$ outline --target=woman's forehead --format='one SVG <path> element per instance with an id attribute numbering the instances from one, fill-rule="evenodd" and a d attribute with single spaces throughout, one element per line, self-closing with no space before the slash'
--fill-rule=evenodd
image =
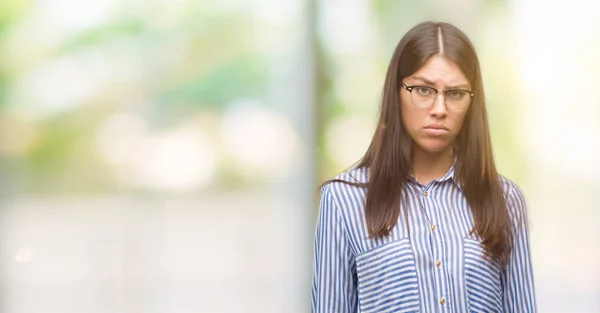
<path id="1" fill-rule="evenodd" d="M 406 79 L 413 81 L 419 81 L 423 83 L 436 85 L 441 84 L 444 86 L 470 86 L 469 81 L 465 75 L 458 66 L 454 63 L 441 56 L 433 56 L 420 68 Z"/>

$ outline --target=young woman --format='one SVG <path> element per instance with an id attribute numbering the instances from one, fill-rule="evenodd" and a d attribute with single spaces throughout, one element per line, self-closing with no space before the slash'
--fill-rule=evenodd
<path id="1" fill-rule="evenodd" d="M 390 62 L 384 86 L 378 127 L 367 152 L 355 168 L 339 176 L 323 185 L 314 246 L 314 271 L 312 297 L 313 312 L 516 312 L 521 313 L 536 312 L 536 307 L 526 207 L 522 192 L 516 184 L 498 174 L 493 160 L 480 67 L 476 52 L 466 35 L 454 26 L 446 23 L 427 22 L 415 26 L 401 39 Z"/>

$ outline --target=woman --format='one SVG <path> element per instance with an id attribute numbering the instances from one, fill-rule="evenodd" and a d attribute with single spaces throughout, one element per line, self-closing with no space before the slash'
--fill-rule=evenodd
<path id="1" fill-rule="evenodd" d="M 378 128 L 366 153 L 355 168 L 324 184 L 316 230 L 312 303 L 314 312 L 536 312 L 536 305 L 529 242 L 528 224 L 524 197 L 517 185 L 497 173 L 493 159 L 479 62 L 474 48 L 464 33 L 451 24 L 426 22 L 413 27 L 399 42 L 389 66 L 384 86 Z"/>

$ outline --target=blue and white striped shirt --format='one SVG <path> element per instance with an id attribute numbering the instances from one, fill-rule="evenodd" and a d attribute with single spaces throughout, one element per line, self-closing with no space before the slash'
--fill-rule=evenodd
<path id="1" fill-rule="evenodd" d="M 507 267 L 502 268 L 495 262 L 483 257 L 484 250 L 479 237 L 469 234 L 474 226 L 472 215 L 454 175 L 454 166 L 445 176 L 424 186 L 413 180 L 408 183 L 409 196 L 408 200 L 410 236 L 405 226 L 404 214 L 400 214 L 396 226 L 389 237 L 369 239 L 364 212 L 365 189 L 337 182 L 330 183 L 323 187 L 314 243 L 314 271 L 312 295 L 312 305 L 314 313 L 395 312 L 511 312 L 520 313 L 537 312 L 534 288 L 526 204 L 522 193 L 516 184 L 501 176 L 501 184 L 507 198 L 507 204 L 514 227 L 514 245 Z M 363 168 L 340 174 L 337 178 L 353 182 L 367 182 L 368 170 Z M 425 210 L 435 228 L 430 225 L 419 204 L 419 197 Z"/>

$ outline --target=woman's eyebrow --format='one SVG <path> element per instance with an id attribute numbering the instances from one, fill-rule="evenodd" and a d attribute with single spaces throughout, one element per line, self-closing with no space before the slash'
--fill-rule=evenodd
<path id="1" fill-rule="evenodd" d="M 420 76 L 416 76 L 412 78 L 423 82 L 424 84 L 432 86 L 436 86 L 436 83 L 426 78 Z M 470 89 L 470 85 L 466 84 L 461 84 L 459 85 L 451 86 L 447 86 L 446 89 Z"/>
<path id="2" fill-rule="evenodd" d="M 416 76 L 412 78 L 418 80 L 419 80 L 423 82 L 428 85 L 435 86 L 435 83 L 432 81 L 426 78 L 420 76 Z"/>
<path id="3" fill-rule="evenodd" d="M 465 84 L 461 84 L 463 85 L 449 86 L 445 89 L 465 89 L 470 90 L 470 86 Z"/>

